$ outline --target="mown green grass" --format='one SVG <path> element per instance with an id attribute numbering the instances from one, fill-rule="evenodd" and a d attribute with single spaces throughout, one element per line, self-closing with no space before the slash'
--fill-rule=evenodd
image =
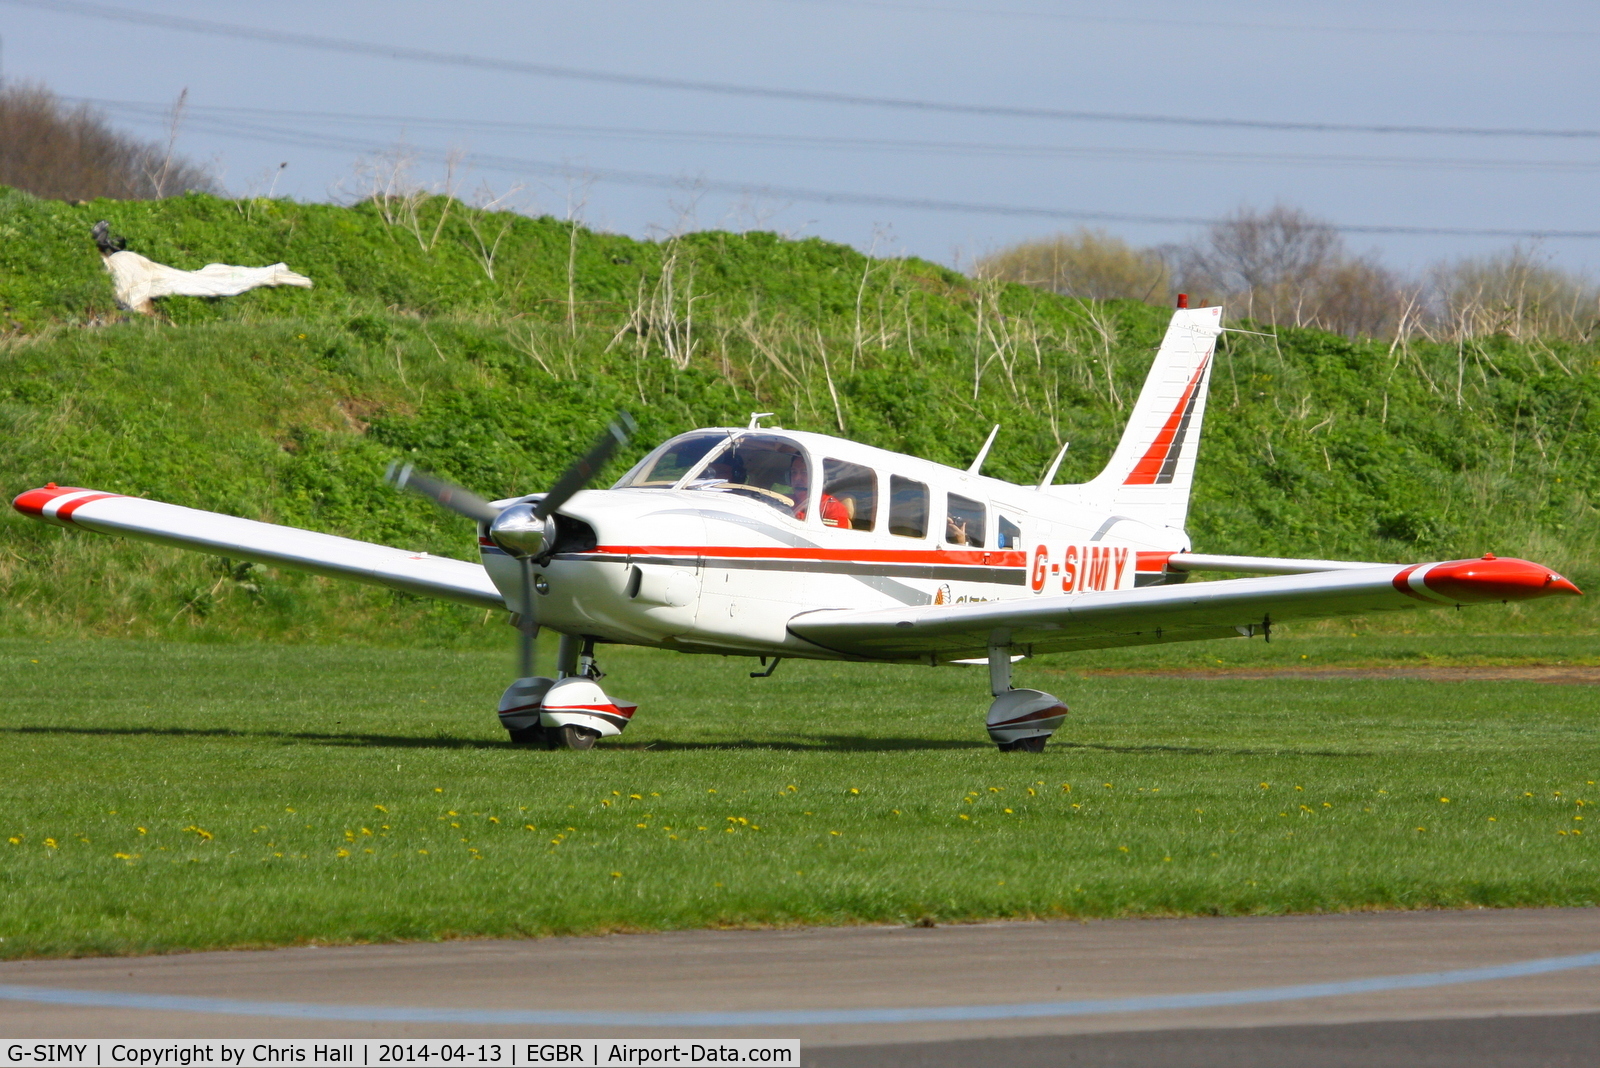
<path id="1" fill-rule="evenodd" d="M 956 921 L 1001 917 L 1280 912 L 1375 908 L 1594 904 L 1600 901 L 1592 801 L 1600 800 L 1595 689 L 1526 683 L 1196 678 L 1084 673 L 1083 668 L 1316 665 L 1384 658 L 1403 661 L 1584 661 L 1591 643 L 1570 638 L 1457 636 L 1214 643 L 1019 665 L 1018 680 L 1066 697 L 1075 714 L 1045 755 L 1000 755 L 982 739 L 985 681 L 980 672 L 786 662 L 773 679 L 748 680 L 749 661 L 612 650 L 607 686 L 643 705 L 626 737 L 584 754 L 508 747 L 491 711 L 510 665 L 504 652 L 17 639 L 1 641 L 0 956 L 147 952 L 212 947 L 760 924 Z"/>

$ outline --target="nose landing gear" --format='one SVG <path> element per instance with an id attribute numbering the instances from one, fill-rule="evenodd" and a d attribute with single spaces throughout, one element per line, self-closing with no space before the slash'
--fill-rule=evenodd
<path id="1" fill-rule="evenodd" d="M 995 698 L 986 717 L 986 725 L 991 738 L 1002 752 L 1042 752 L 1049 737 L 1061 726 L 1069 712 L 1068 707 L 1053 695 L 1039 690 L 1010 688 L 1011 660 L 1009 644 L 994 643 L 989 646 L 989 665 L 992 693 Z"/>
<path id="2" fill-rule="evenodd" d="M 562 635 L 557 679 L 534 677 L 519 679 L 506 690 L 500 701 L 500 719 L 514 744 L 542 744 L 551 749 L 589 750 L 600 737 L 621 735 L 638 706 L 607 695 L 597 683 L 604 676 L 595 663 L 593 639 Z"/>

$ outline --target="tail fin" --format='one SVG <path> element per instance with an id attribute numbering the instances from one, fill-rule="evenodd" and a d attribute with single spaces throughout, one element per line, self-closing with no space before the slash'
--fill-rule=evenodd
<path id="1" fill-rule="evenodd" d="M 1104 471 L 1084 487 L 1111 506 L 1111 511 L 1156 527 L 1184 527 L 1217 337 L 1221 332 L 1221 307 L 1190 309 L 1182 296 L 1118 446 Z"/>

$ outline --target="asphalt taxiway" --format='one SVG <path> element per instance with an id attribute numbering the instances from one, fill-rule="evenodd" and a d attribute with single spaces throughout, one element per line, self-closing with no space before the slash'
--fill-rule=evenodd
<path id="1" fill-rule="evenodd" d="M 662 1037 L 707 1035 L 800 1038 L 810 1065 L 1230 1064 L 1600 1064 L 1600 908 L 1369 913 L 1311 916 L 1000 923 L 929 928 L 872 927 L 660 934 L 195 953 L 154 957 L 19 961 L 0 964 L 0 1037 L 372 1037 L 533 1036 Z"/>

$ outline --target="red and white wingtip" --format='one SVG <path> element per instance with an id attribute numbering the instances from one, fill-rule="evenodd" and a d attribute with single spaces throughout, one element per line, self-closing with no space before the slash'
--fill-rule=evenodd
<path id="1" fill-rule="evenodd" d="M 1451 603 L 1462 604 L 1525 600 L 1554 595 L 1583 595 L 1581 591 L 1569 580 L 1543 565 L 1516 558 L 1497 558 L 1491 553 L 1479 558 L 1409 566 L 1394 577 L 1393 585 L 1401 592 L 1431 603 Z"/>
<path id="2" fill-rule="evenodd" d="M 72 526 L 72 514 L 79 507 L 91 501 L 123 496 L 90 489 L 75 487 L 62 487 L 50 483 L 43 487 L 26 491 L 13 499 L 13 507 L 23 515 L 62 525 Z"/>

